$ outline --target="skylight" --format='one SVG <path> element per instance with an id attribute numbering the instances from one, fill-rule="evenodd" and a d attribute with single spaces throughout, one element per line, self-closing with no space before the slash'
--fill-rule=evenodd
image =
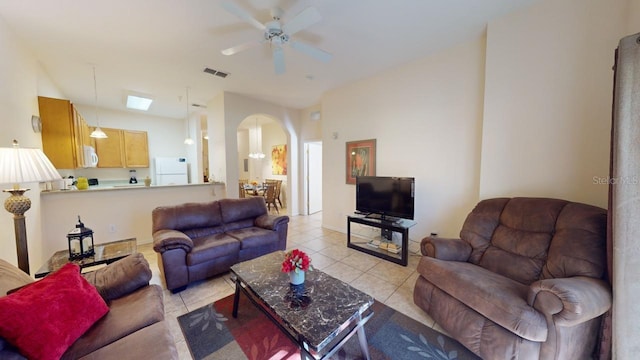
<path id="1" fill-rule="evenodd" d="M 150 106 L 153 101 L 153 99 L 138 96 L 132 95 L 128 95 L 127 98 L 127 102 L 126 104 L 127 108 L 132 109 L 144 111 L 148 111 L 148 110 Z"/>

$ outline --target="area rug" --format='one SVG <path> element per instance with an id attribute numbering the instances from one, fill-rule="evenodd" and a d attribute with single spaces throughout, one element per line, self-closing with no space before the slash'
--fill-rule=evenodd
<path id="1" fill-rule="evenodd" d="M 238 318 L 234 319 L 231 314 L 233 306 L 233 294 L 227 297 L 178 317 L 178 321 L 194 359 L 249 359 L 253 360 L 266 359 L 300 359 L 300 348 L 242 294 L 240 298 Z M 371 359 L 444 359 L 449 360 L 480 359 L 456 341 L 434 330 L 377 301 L 372 306 L 375 315 L 364 325 L 368 341 Z M 362 356 L 357 337 L 355 334 L 331 359 L 360 359 Z"/>

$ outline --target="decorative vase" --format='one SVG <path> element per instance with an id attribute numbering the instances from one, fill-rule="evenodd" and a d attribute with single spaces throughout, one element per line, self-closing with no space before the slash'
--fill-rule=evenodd
<path id="1" fill-rule="evenodd" d="M 292 271 L 289 273 L 290 277 L 290 283 L 293 285 L 299 285 L 304 283 L 305 279 L 305 271 L 299 270 L 297 271 Z"/>

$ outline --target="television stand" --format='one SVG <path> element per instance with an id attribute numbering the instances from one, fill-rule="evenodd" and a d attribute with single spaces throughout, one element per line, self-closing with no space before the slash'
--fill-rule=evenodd
<path id="1" fill-rule="evenodd" d="M 411 220 L 394 218 L 396 221 L 388 221 L 389 217 L 384 217 L 384 219 L 359 216 L 348 216 L 347 241 L 347 247 L 405 266 L 408 266 L 408 245 L 409 239 L 408 232 L 410 227 L 414 226 L 416 222 Z M 352 222 L 381 229 L 381 235 L 380 240 L 372 239 L 365 236 L 354 234 L 352 240 L 351 227 Z M 393 232 L 397 232 L 402 234 L 402 241 L 401 246 L 389 247 L 392 242 L 387 239 L 392 238 Z"/>
<path id="2" fill-rule="evenodd" d="M 365 216 L 365 218 L 369 219 L 378 220 L 389 223 L 394 223 L 401 222 L 403 219 L 397 217 L 389 216 L 384 215 L 375 213 L 371 213 Z"/>

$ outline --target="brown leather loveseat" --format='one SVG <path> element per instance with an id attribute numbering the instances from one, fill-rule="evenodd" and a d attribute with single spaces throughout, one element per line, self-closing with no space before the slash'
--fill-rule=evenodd
<path id="1" fill-rule="evenodd" d="M 610 308 L 612 299 L 610 285 L 603 280 L 606 264 L 606 211 L 593 206 L 554 199 L 534 198 L 497 198 L 481 201 L 467 217 L 460 234 L 460 239 L 424 238 L 421 244 L 422 257 L 418 266 L 419 275 L 414 288 L 414 302 L 423 309 L 449 334 L 479 356 L 486 359 L 590 359 L 597 340 L 602 315 Z"/>
<path id="2" fill-rule="evenodd" d="M 204 279 L 229 270 L 232 265 L 278 250 L 285 250 L 289 218 L 285 216 L 269 215 L 263 197 L 252 197 L 240 199 L 224 199 L 217 201 L 202 203 L 188 203 L 174 206 L 158 207 L 152 211 L 152 225 L 154 249 L 158 254 L 159 267 L 165 278 L 167 288 L 173 292 L 181 291 L 191 282 Z"/>

